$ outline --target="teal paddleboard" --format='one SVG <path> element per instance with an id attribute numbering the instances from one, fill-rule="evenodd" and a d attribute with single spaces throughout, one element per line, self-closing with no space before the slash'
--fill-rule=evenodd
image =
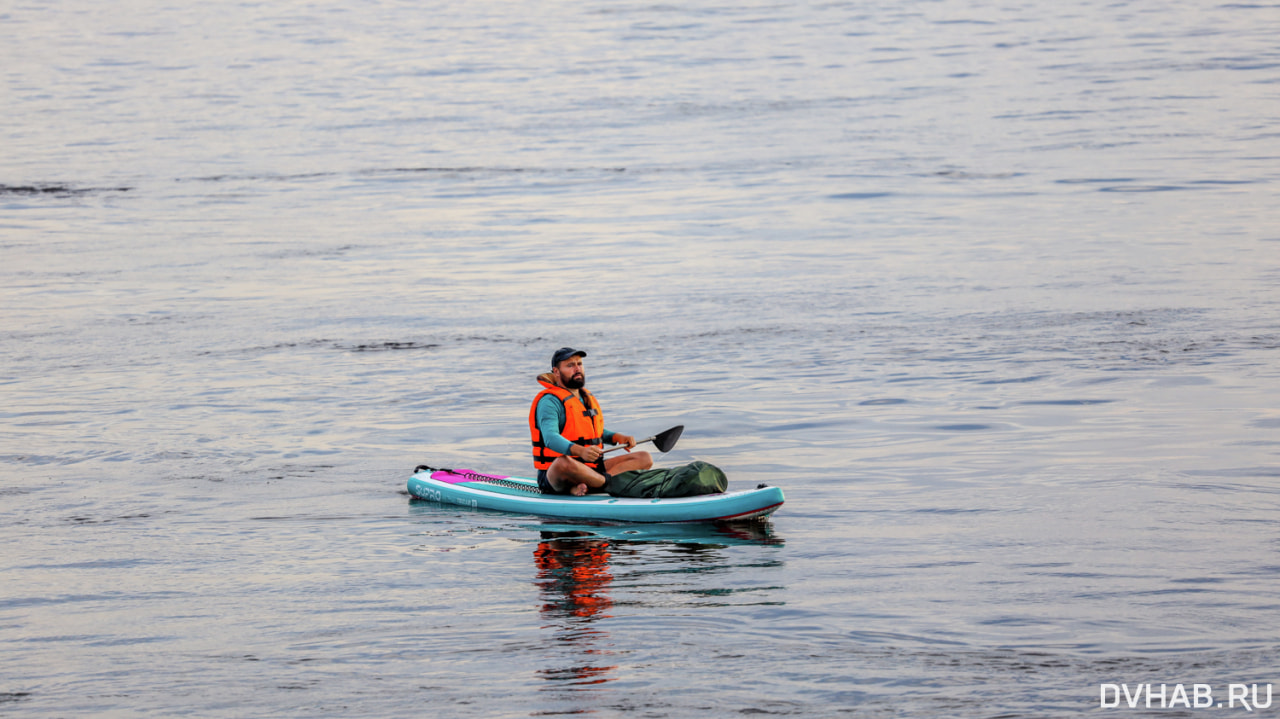
<path id="1" fill-rule="evenodd" d="M 767 517 L 783 504 L 784 497 L 781 488 L 762 485 L 754 489 L 686 497 L 653 499 L 616 497 L 606 494 L 590 494 L 581 497 L 543 494 L 533 479 L 479 473 L 468 470 L 436 470 L 421 468 L 408 479 L 408 491 L 414 498 L 467 507 L 539 516 L 594 521 L 635 522 L 737 522 Z"/>

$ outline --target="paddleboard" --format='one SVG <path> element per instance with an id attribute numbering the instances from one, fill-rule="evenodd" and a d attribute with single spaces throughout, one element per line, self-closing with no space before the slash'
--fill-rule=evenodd
<path id="1" fill-rule="evenodd" d="M 535 479 L 488 474 L 462 469 L 433 469 L 421 466 L 408 480 L 408 492 L 415 498 L 467 507 L 539 516 L 596 521 L 632 522 L 737 522 L 767 517 L 784 503 L 784 495 L 780 488 L 763 485 L 754 489 L 688 497 L 652 499 L 615 497 L 601 492 L 580 496 L 542 494 Z"/>

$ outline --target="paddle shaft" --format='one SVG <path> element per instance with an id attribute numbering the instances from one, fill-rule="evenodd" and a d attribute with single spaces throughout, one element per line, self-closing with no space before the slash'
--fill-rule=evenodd
<path id="1" fill-rule="evenodd" d="M 669 451 L 675 444 L 683 430 L 683 425 L 673 427 L 658 434 L 639 440 L 635 444 L 637 445 L 661 439 L 663 440 L 655 442 L 659 451 L 664 452 Z M 607 454 L 626 448 L 623 446 L 619 446 L 604 451 L 602 454 Z"/>
<path id="2" fill-rule="evenodd" d="M 626 447 L 622 445 L 617 446 L 603 451 L 602 454 L 607 454 L 621 450 Z M 635 444 L 638 445 L 648 442 L 653 441 L 656 437 L 656 435 L 643 439 L 637 440 Z"/>

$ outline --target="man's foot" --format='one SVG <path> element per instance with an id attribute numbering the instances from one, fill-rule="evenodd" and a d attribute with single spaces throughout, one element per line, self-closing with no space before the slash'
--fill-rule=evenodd
<path id="1" fill-rule="evenodd" d="M 584 496 L 589 490 L 588 486 L 584 483 L 581 483 L 575 486 L 571 492 L 572 496 Z"/>

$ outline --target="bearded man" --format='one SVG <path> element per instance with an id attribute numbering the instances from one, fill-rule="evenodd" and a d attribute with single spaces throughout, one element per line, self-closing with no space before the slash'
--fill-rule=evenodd
<path id="1" fill-rule="evenodd" d="M 584 351 L 564 347 L 552 354 L 552 371 L 541 374 L 537 379 L 544 388 L 535 398 L 530 408 L 529 422 L 539 487 L 544 493 L 584 495 L 590 491 L 602 491 L 611 475 L 653 467 L 649 452 L 630 452 L 636 443 L 634 437 L 606 429 L 599 403 L 585 387 Z M 627 453 L 616 457 L 604 458 L 603 444 L 626 446 Z"/>

